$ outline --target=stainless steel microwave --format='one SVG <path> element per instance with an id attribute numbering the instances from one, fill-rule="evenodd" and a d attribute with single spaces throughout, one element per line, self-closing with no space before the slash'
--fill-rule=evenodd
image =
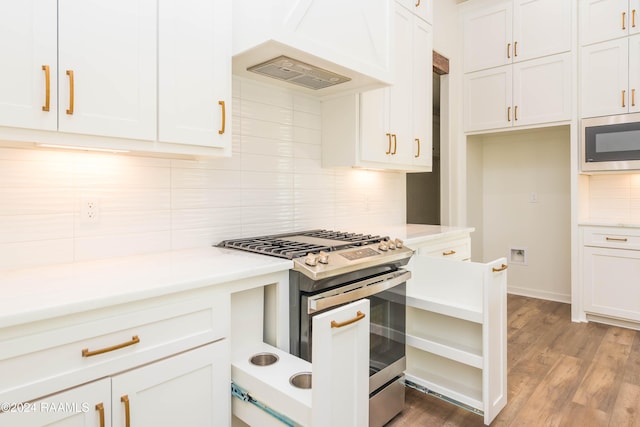
<path id="1" fill-rule="evenodd" d="M 640 113 L 628 114 L 585 119 L 581 120 L 581 149 L 581 171 L 586 172 L 609 171 L 640 170 Z"/>

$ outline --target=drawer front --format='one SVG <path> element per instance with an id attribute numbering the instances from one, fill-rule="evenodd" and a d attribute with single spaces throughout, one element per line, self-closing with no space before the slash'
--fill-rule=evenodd
<path id="1" fill-rule="evenodd" d="M 583 242 L 585 246 L 589 246 L 613 248 L 623 249 L 640 250 L 640 230 L 636 229 L 618 228 L 585 228 L 583 231 Z"/>
<path id="2" fill-rule="evenodd" d="M 443 257 L 451 259 L 464 260 L 470 259 L 471 255 L 471 247 L 470 238 L 466 237 L 444 241 L 437 241 L 432 244 L 425 245 L 417 249 L 417 254 L 436 257 Z"/>
<path id="3" fill-rule="evenodd" d="M 0 389 L 0 398 L 21 398 L 21 389 L 30 388 L 24 399 L 31 398 L 93 379 L 112 374 L 211 342 L 228 336 L 229 316 L 225 294 L 175 302 L 166 302 L 144 307 L 130 304 L 96 312 L 93 318 L 90 313 L 79 321 L 74 316 L 66 325 L 0 342 L 0 374 L 3 379 Z"/>

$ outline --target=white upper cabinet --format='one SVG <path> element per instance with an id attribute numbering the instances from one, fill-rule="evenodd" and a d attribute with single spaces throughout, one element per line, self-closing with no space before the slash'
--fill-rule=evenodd
<path id="1" fill-rule="evenodd" d="M 580 19 L 580 41 L 582 46 L 626 36 L 640 31 L 640 23 L 638 14 L 640 13 L 640 0 L 581 0 L 579 13 Z"/>
<path id="2" fill-rule="evenodd" d="M 347 167 L 356 166 L 409 171 L 431 171 L 432 162 L 432 26 L 397 2 L 395 12 L 395 41 L 394 58 L 396 83 L 389 87 L 328 99 L 323 102 L 323 166 L 328 167 L 342 166 Z"/>
<path id="3" fill-rule="evenodd" d="M 156 139 L 156 52 L 157 8 L 155 0 L 116 0 L 107 2 L 98 0 L 58 0 L 59 99 L 59 130 L 65 132 L 148 140 Z"/>
<path id="4" fill-rule="evenodd" d="M 231 145 L 231 42 L 229 35 L 231 31 L 231 2 L 224 0 L 159 0 L 158 80 L 159 102 L 158 111 L 159 141 L 172 143 L 197 145 L 220 148 L 229 152 Z"/>
<path id="5" fill-rule="evenodd" d="M 391 59 L 393 0 L 247 0 L 233 2 L 233 74 L 261 80 L 321 97 L 338 93 L 385 86 L 393 82 L 393 66 Z M 352 80 L 342 83 L 317 89 L 311 89 L 289 82 L 294 74 L 290 66 L 280 64 L 271 69 L 281 77 L 277 79 L 247 71 L 247 68 L 269 61 L 282 55 L 346 77 Z"/>
<path id="6" fill-rule="evenodd" d="M 464 115 L 465 131 L 476 131 L 563 121 L 571 119 L 571 94 L 572 90 L 571 63 L 571 53 L 565 53 L 466 74 L 464 78 Z"/>
<path id="7" fill-rule="evenodd" d="M 495 2 L 490 6 L 481 2 L 470 3 L 463 17 L 464 70 L 466 73 L 568 51 L 571 49 L 571 0 L 515 0 Z"/>
<path id="8" fill-rule="evenodd" d="M 588 117 L 627 113 L 640 111 L 640 99 L 638 99 L 640 86 L 640 35 L 612 40 L 583 47 L 581 51 L 581 117 Z"/>
<path id="9" fill-rule="evenodd" d="M 24 0 L 17 2 L 0 2 L 0 9 L 0 46 L 0 54 L 4 65 L 0 69 L 0 126 L 11 126 L 34 129 L 53 130 L 57 129 L 57 43 L 56 2 L 48 0 Z"/>

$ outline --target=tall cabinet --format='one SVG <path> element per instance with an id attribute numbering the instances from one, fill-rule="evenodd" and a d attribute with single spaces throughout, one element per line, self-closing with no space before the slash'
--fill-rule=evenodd
<path id="1" fill-rule="evenodd" d="M 322 131 L 323 163 L 325 167 L 348 167 L 355 166 L 414 171 L 431 171 L 432 161 L 432 25 L 424 19 L 420 8 L 407 9 L 403 3 L 395 2 L 395 42 L 393 66 L 395 72 L 394 83 L 389 87 L 328 99 L 323 102 L 323 127 Z"/>

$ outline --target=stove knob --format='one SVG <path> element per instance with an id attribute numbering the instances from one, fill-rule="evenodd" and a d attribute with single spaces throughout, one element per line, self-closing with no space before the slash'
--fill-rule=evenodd
<path id="1" fill-rule="evenodd" d="M 319 253 L 318 260 L 321 264 L 328 264 L 329 262 L 329 255 L 328 253 L 324 251 L 320 251 Z"/>
<path id="2" fill-rule="evenodd" d="M 316 266 L 318 261 L 318 257 L 313 254 L 314 253 L 309 253 L 305 258 L 305 264 L 309 265 L 310 266 Z"/>
<path id="3" fill-rule="evenodd" d="M 396 248 L 395 242 L 390 240 L 387 243 L 388 248 L 391 250 L 395 250 Z"/>
<path id="4" fill-rule="evenodd" d="M 386 252 L 388 249 L 388 247 L 385 241 L 383 241 L 379 243 L 378 248 L 381 251 Z"/>

